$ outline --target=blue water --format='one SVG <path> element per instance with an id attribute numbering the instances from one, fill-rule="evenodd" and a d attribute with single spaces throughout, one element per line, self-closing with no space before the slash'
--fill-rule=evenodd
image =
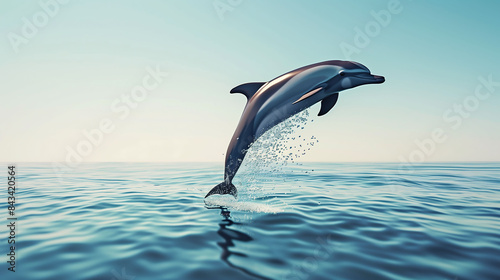
<path id="1" fill-rule="evenodd" d="M 240 193 L 237 201 L 218 196 L 206 205 L 203 199 L 208 190 L 222 181 L 222 163 L 186 164 L 110 163 L 83 164 L 71 172 L 57 175 L 50 164 L 18 164 L 17 253 L 16 273 L 7 271 L 6 206 L 3 202 L 0 251 L 3 257 L 0 273 L 0 279 L 244 279 L 500 279 L 500 163 L 433 163 L 417 165 L 410 169 L 399 170 L 398 164 L 380 163 L 372 164 L 308 163 L 284 166 L 277 177 L 275 172 L 252 175 L 243 171 L 238 185 Z M 2 202 L 7 195 L 2 191 Z"/>

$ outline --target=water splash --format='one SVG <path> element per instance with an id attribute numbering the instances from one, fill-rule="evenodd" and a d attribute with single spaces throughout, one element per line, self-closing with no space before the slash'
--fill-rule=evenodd
<path id="1" fill-rule="evenodd" d="M 308 109 L 306 109 L 272 128 L 260 137 L 250 148 L 247 153 L 238 175 L 234 180 L 239 189 L 240 198 L 245 199 L 272 199 L 276 186 L 282 184 L 286 181 L 286 173 L 290 171 L 286 166 L 293 165 L 302 165 L 296 161 L 303 156 L 320 141 L 315 136 L 307 135 L 304 129 L 307 125 L 313 121 L 310 117 Z"/>
<path id="2" fill-rule="evenodd" d="M 275 214 L 280 212 L 284 212 L 284 209 L 282 207 L 260 203 L 246 201 L 242 201 L 236 200 L 233 196 L 227 195 L 216 195 L 218 194 L 205 198 L 205 205 L 207 206 L 226 207 L 232 210 L 236 210 L 240 211 L 260 213 L 271 213 Z"/>

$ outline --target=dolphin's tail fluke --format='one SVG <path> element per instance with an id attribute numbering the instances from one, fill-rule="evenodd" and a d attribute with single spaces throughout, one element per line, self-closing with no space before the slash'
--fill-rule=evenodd
<path id="1" fill-rule="evenodd" d="M 217 185 L 209 191 L 205 198 L 214 194 L 219 194 L 221 195 L 226 194 L 230 194 L 234 196 L 236 199 L 237 195 L 237 190 L 235 186 L 231 183 L 225 181 Z"/>

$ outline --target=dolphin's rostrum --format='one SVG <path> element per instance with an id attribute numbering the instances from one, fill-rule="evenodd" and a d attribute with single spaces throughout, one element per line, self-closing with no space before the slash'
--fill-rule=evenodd
<path id="1" fill-rule="evenodd" d="M 265 132 L 277 124 L 320 101 L 321 105 L 319 116 L 326 114 L 336 103 L 340 91 L 366 84 L 384 83 L 384 77 L 371 74 L 369 69 L 360 63 L 348 61 L 331 60 L 302 67 L 284 74 L 268 82 L 257 82 L 242 84 L 232 89 L 230 93 L 243 93 L 247 98 L 247 103 L 239 123 L 228 147 L 226 155 L 224 181 L 213 188 L 205 197 L 215 194 L 230 194 L 237 197 L 237 190 L 232 181 L 244 158 L 248 149 Z"/>

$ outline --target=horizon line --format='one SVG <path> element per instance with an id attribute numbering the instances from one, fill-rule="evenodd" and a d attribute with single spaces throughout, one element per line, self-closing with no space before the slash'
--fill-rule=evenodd
<path id="1" fill-rule="evenodd" d="M 414 163 L 408 162 L 384 161 L 293 161 L 295 162 L 286 161 L 289 163 L 387 163 L 410 164 L 420 164 L 443 163 L 500 163 L 500 160 L 486 161 L 476 161 L 478 160 L 469 161 L 463 160 L 465 161 L 437 161 L 415 162 Z M 222 163 L 219 161 L 86 161 L 76 164 L 95 163 Z M 3 161 L 2 160 L 1 164 L 7 164 L 30 163 L 53 163 L 64 164 L 66 163 L 63 161 Z"/>

